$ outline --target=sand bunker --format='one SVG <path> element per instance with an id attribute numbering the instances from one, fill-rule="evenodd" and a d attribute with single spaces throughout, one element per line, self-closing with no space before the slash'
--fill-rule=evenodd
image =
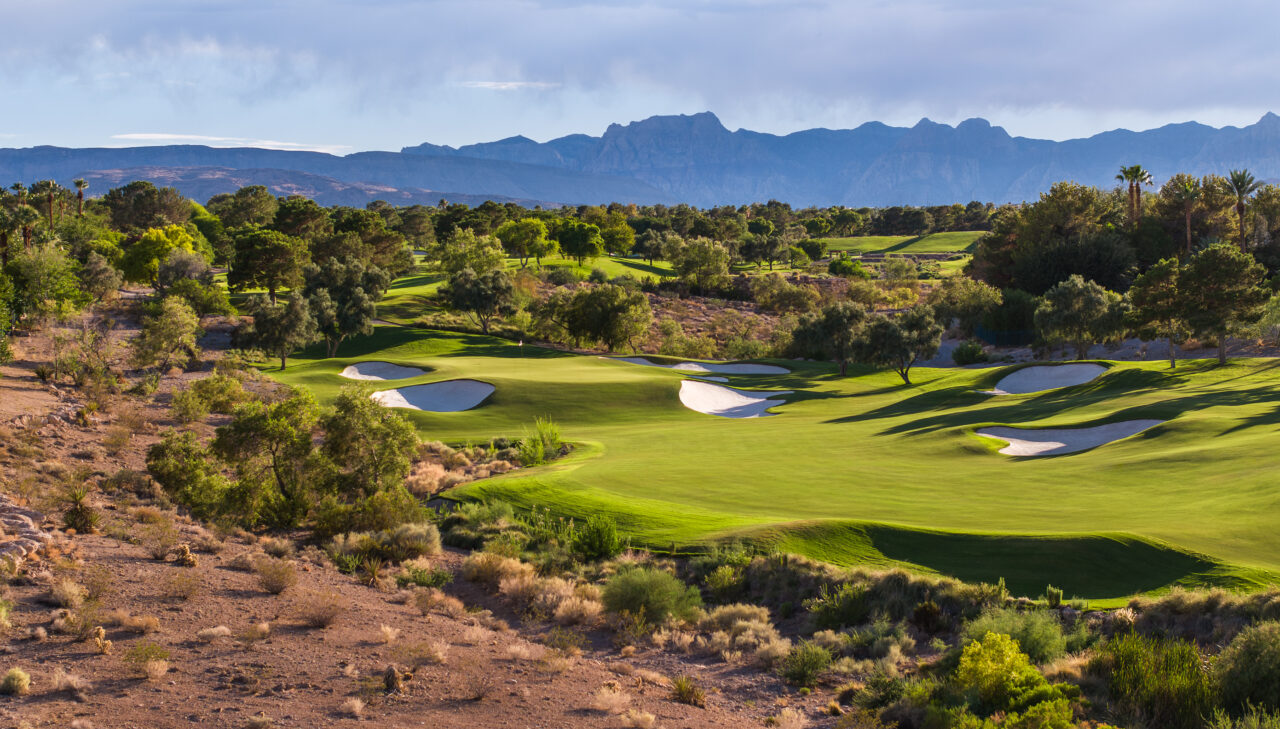
<path id="1" fill-rule="evenodd" d="M 407 408 L 433 412 L 457 412 L 474 408 L 487 398 L 496 388 L 491 384 L 473 380 L 462 379 L 410 386 L 402 388 L 371 393 L 371 398 L 387 407 Z"/>
<path id="2" fill-rule="evenodd" d="M 341 371 L 340 375 L 345 378 L 359 380 L 375 380 L 379 381 L 411 378 L 425 374 L 425 371 L 419 368 L 402 366 L 380 361 L 367 361 L 348 366 Z"/>
<path id="3" fill-rule="evenodd" d="M 789 370 L 780 366 L 756 364 L 701 363 L 697 362 L 683 362 L 673 365 L 660 364 L 652 362 L 644 358 L 632 357 L 630 358 L 614 358 L 619 361 L 647 366 L 658 367 L 693 373 L 702 373 L 750 375 L 789 374 Z"/>
<path id="4" fill-rule="evenodd" d="M 1001 379 L 994 390 L 988 392 L 996 395 L 1025 394 L 1077 385 L 1091 381 L 1105 372 L 1106 368 L 1097 364 L 1062 364 L 1064 365 L 1034 366 L 1022 368 Z"/>
<path id="5" fill-rule="evenodd" d="M 769 416 L 767 409 L 774 406 L 784 404 L 784 400 L 773 400 L 769 398 L 793 393 L 790 391 L 755 392 L 736 389 L 697 380 L 682 380 L 679 396 L 682 404 L 691 409 L 702 413 L 729 418 L 751 418 Z"/>
<path id="6" fill-rule="evenodd" d="M 998 451 L 1003 454 L 1018 456 L 1048 456 L 1083 451 L 1135 435 L 1167 421 L 1150 419 L 1112 423 L 1092 427 L 1064 429 L 1026 429 L 1007 427 L 992 427 L 975 431 L 979 435 L 1005 441 L 1009 444 Z"/>

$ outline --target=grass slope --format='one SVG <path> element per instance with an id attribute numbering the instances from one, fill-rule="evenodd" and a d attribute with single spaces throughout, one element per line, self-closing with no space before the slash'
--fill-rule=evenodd
<path id="1" fill-rule="evenodd" d="M 847 251 L 854 254 L 873 253 L 897 254 L 966 252 L 970 250 L 978 238 L 985 234 L 982 230 L 934 233 L 922 236 L 866 236 L 822 239 L 827 243 L 829 251 Z"/>
<path id="2" fill-rule="evenodd" d="M 581 448 L 566 461 L 467 485 L 456 494 L 461 498 L 501 498 L 523 507 L 546 506 L 567 516 L 610 513 L 637 544 L 690 547 L 739 538 L 841 564 L 902 564 L 970 579 L 1006 578 L 1014 592 L 1036 596 L 1050 583 L 1082 597 L 1112 600 L 1177 584 L 1215 584 L 1248 588 L 1273 580 L 1280 567 L 1280 531 L 1273 527 L 1280 495 L 1272 463 L 1280 416 L 1275 360 L 1242 360 L 1220 368 L 1209 361 L 1186 362 L 1170 373 L 1162 363 L 1117 363 L 1092 383 L 1063 390 L 1016 396 L 982 396 L 1008 370 L 916 369 L 910 388 L 889 373 L 858 372 L 842 379 L 825 363 L 785 362 L 792 375 L 730 377 L 732 387 L 795 390 L 769 419 L 731 420 L 691 412 L 677 400 L 681 373 L 535 348 L 478 336 L 380 326 L 374 335 L 344 344 L 341 359 L 321 360 L 322 352 L 304 353 L 286 372 L 268 371 L 286 383 L 307 386 L 326 401 L 348 382 L 336 374 L 346 365 L 372 358 L 431 370 L 423 377 L 379 384 L 380 388 L 463 377 L 492 382 L 496 393 L 475 411 L 441 414 L 406 411 L 425 437 L 453 442 L 520 435 L 536 415 L 551 415 Z M 972 434 L 986 425 L 1069 426 L 1155 417 L 1171 421 L 1139 435 L 1083 453 L 1047 458 L 1012 458 L 995 453 L 1001 443 Z"/>

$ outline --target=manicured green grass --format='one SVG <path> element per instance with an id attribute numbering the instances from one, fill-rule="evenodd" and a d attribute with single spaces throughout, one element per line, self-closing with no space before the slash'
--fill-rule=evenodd
<path id="1" fill-rule="evenodd" d="M 303 354 L 286 372 L 267 371 L 287 383 L 306 386 L 328 401 L 348 382 L 336 375 L 345 365 L 373 358 L 430 369 L 422 378 L 377 384 L 386 387 L 464 377 L 492 382 L 497 391 L 474 411 L 437 414 L 407 411 L 425 438 L 462 442 L 521 435 L 537 416 L 551 416 L 580 449 L 561 462 L 467 485 L 454 493 L 457 498 L 501 498 L 522 507 L 544 506 L 566 516 L 612 515 L 635 544 L 687 548 L 735 538 L 841 564 L 901 565 L 977 580 L 1005 578 L 1014 593 L 1036 596 L 1050 583 L 1073 595 L 1111 602 L 1178 584 L 1252 588 L 1275 580 L 1280 567 L 1280 483 L 1276 478 L 1276 440 L 1280 435 L 1280 362 L 1245 359 L 1220 368 L 1210 361 L 1183 362 L 1171 373 L 1165 363 L 1107 363 L 1110 371 L 1087 385 L 1030 395 L 988 396 L 977 392 L 995 385 L 1005 369 L 915 369 L 911 388 L 890 373 L 858 371 L 843 379 L 827 364 L 784 361 L 792 375 L 729 377 L 734 387 L 795 390 L 772 417 L 736 421 L 697 413 L 680 405 L 678 372 L 517 345 L 491 338 L 380 326 L 374 335 L 343 344 L 340 359 L 321 360 L 318 350 Z M 1059 427 L 1139 418 L 1169 419 L 1167 423 L 1129 439 L 1077 454 L 1045 458 L 1014 458 L 996 453 L 1002 443 L 974 435 L 974 428 L 995 424 Z"/>
<path id="2" fill-rule="evenodd" d="M 847 251 L 854 254 L 873 253 L 899 254 L 922 253 L 944 253 L 969 251 L 978 238 L 986 233 L 979 231 L 960 231 L 935 233 L 922 236 L 867 236 L 825 239 L 829 251 Z"/>

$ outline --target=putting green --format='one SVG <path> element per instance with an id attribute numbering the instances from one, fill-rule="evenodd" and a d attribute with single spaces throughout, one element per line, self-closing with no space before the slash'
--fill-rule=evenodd
<path id="1" fill-rule="evenodd" d="M 969 251 L 977 240 L 984 235 L 985 231 L 959 231 L 935 233 L 919 236 L 866 236 L 820 239 L 827 243 L 829 251 L 847 251 L 854 254 L 873 253 L 898 254 L 910 254 L 957 253 Z"/>
<path id="2" fill-rule="evenodd" d="M 1220 367 L 1209 361 L 1183 362 L 1171 373 L 1165 363 L 1103 363 L 1109 371 L 1084 385 L 1024 395 L 984 396 L 1010 369 L 913 369 L 914 386 L 905 388 L 893 373 L 858 371 L 843 379 L 827 364 L 786 361 L 790 375 L 729 375 L 731 388 L 796 391 L 767 418 L 727 420 L 683 408 L 678 395 L 684 373 L 514 344 L 494 338 L 380 326 L 374 334 L 343 344 L 342 357 L 324 361 L 320 350 L 302 354 L 284 373 L 267 370 L 285 383 L 310 387 L 324 402 L 350 382 L 338 375 L 345 366 L 372 359 L 426 369 L 427 375 L 374 385 L 383 389 L 466 377 L 494 384 L 495 392 L 476 409 L 457 413 L 406 412 L 426 437 L 455 443 L 522 434 L 536 416 L 551 416 L 580 448 L 561 462 L 466 485 L 453 493 L 459 498 L 501 498 L 521 507 L 544 506 L 567 516 L 610 513 L 635 544 L 687 548 L 735 538 L 841 564 L 902 565 L 978 581 L 1005 578 L 1015 594 L 1038 595 L 1050 583 L 1073 595 L 1115 603 L 1130 594 L 1161 590 L 1175 584 L 1254 588 L 1280 580 L 1280 484 L 1274 476 L 1280 405 L 1276 360 L 1243 360 Z M 983 426 L 1072 427 L 1146 418 L 1170 421 L 1133 437 L 1074 455 L 1026 459 L 999 455 L 1001 443 L 972 433 Z"/>

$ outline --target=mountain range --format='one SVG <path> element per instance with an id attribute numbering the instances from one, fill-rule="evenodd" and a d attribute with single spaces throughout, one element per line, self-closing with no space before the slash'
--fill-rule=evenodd
<path id="1" fill-rule="evenodd" d="M 1158 182 L 1177 172 L 1224 174 L 1232 168 L 1249 168 L 1259 179 L 1280 179 L 1280 117 L 1270 112 L 1250 126 L 1216 128 L 1191 121 L 1139 132 L 1120 129 L 1062 142 L 1016 137 L 982 119 L 969 119 L 953 127 L 923 119 L 912 127 L 895 127 L 872 121 L 846 130 L 813 129 L 782 135 L 727 129 L 713 113 L 656 117 L 624 125 L 612 124 L 599 138 L 578 133 L 541 143 L 522 136 L 456 148 L 426 143 L 393 152 L 362 152 L 341 156 L 311 152 L 189 145 L 78 149 L 47 146 L 0 150 L 0 180 L 88 179 L 95 192 L 137 178 L 175 187 L 198 200 L 248 184 L 264 184 L 277 194 L 304 194 L 324 204 L 360 204 L 377 198 L 399 203 L 513 201 L 525 204 L 684 203 L 707 206 L 780 200 L 795 205 L 883 206 L 1031 200 L 1060 180 L 1110 187 L 1121 165 L 1143 164 Z"/>

